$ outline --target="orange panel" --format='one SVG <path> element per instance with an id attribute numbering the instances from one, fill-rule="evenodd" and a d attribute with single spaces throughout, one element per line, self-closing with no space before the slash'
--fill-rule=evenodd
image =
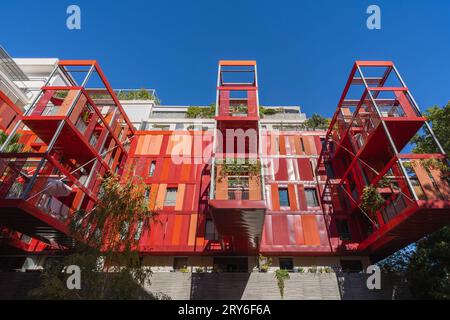
<path id="1" fill-rule="evenodd" d="M 302 139 L 303 139 L 303 143 L 305 151 L 305 154 L 308 155 L 312 155 L 313 153 L 311 148 L 310 141 L 308 136 L 303 136 Z"/>
<path id="2" fill-rule="evenodd" d="M 428 199 L 439 199 L 439 198 L 436 194 L 436 192 L 432 182 L 425 168 L 424 169 L 420 161 L 421 160 L 413 160 L 413 167 L 419 181 L 419 182 L 423 189 L 425 194 Z"/>
<path id="3" fill-rule="evenodd" d="M 150 191 L 150 195 L 148 205 L 148 210 L 154 210 L 158 193 L 158 189 L 159 185 L 155 184 L 154 183 L 151 187 Z"/>
<path id="4" fill-rule="evenodd" d="M 185 191 L 186 184 L 179 184 L 178 187 L 176 201 L 175 210 L 182 210 L 183 206 L 183 202 Z"/>
<path id="5" fill-rule="evenodd" d="M 228 181 L 227 177 L 223 177 L 223 178 L 220 177 L 221 171 L 221 166 L 217 166 L 216 188 L 215 192 L 216 192 L 215 198 L 218 200 L 228 200 Z"/>
<path id="6" fill-rule="evenodd" d="M 166 194 L 167 184 L 160 184 L 158 191 L 158 192 L 155 205 L 155 209 L 160 209 L 163 207 L 164 203 L 165 196 Z"/>
<path id="7" fill-rule="evenodd" d="M 278 189 L 278 185 L 276 184 L 272 184 L 271 187 L 272 193 L 271 191 L 272 199 L 272 210 L 277 211 L 281 210 L 280 209 L 280 205 Z"/>
<path id="8" fill-rule="evenodd" d="M 167 180 L 169 175 L 169 171 L 171 167 L 171 159 L 169 158 L 165 159 L 164 158 L 162 172 L 160 178 L 160 180 Z"/>
<path id="9" fill-rule="evenodd" d="M 261 188 L 260 177 L 258 176 L 253 176 L 249 178 L 249 200 L 260 200 L 262 199 L 261 194 Z"/>
<path id="10" fill-rule="evenodd" d="M 301 139 L 300 141 L 301 137 L 299 136 L 295 136 L 293 137 L 296 151 L 297 156 L 298 155 L 302 155 L 304 154 L 301 144 Z"/>
<path id="11" fill-rule="evenodd" d="M 304 239 L 302 222 L 301 217 L 300 215 L 296 215 L 295 217 L 294 215 L 294 225 L 296 244 L 299 245 L 303 245 L 305 241 Z"/>
<path id="12" fill-rule="evenodd" d="M 192 214 L 190 220 L 189 232 L 188 237 L 188 244 L 189 246 L 193 246 L 195 243 L 195 239 L 197 227 L 197 224 L 198 214 Z"/>
<path id="13" fill-rule="evenodd" d="M 181 174 L 180 179 L 182 181 L 187 181 L 189 180 L 190 170 L 190 164 L 182 164 Z"/>
<path id="14" fill-rule="evenodd" d="M 155 155 L 159 155 L 161 150 L 161 147 L 163 139 L 163 135 L 153 135 L 151 141 L 147 147 L 147 154 Z"/>
<path id="15" fill-rule="evenodd" d="M 297 149 L 297 147 L 298 147 L 296 142 L 294 141 L 296 140 L 294 136 L 290 136 L 288 137 L 291 150 L 290 154 L 293 155 L 301 154 L 298 152 L 302 151 Z"/>
<path id="16" fill-rule="evenodd" d="M 286 155 L 286 144 L 285 142 L 286 136 L 282 135 L 280 135 L 279 140 L 279 154 L 282 155 Z"/>
<path id="17" fill-rule="evenodd" d="M 430 172 L 443 197 L 443 200 L 446 200 L 450 198 L 450 187 L 448 182 L 443 179 L 443 175 L 440 170 L 435 170 L 437 169 L 430 168 Z"/>
<path id="18" fill-rule="evenodd" d="M 142 135 L 140 135 L 139 137 L 138 135 L 137 145 L 136 149 L 135 154 L 142 154 L 142 150 L 144 142 L 146 136 Z"/>
<path id="19" fill-rule="evenodd" d="M 289 197 L 290 205 L 291 210 L 298 210 L 297 199 L 295 192 L 295 185 L 291 184 L 289 184 L 288 187 L 288 193 Z"/>
<path id="20" fill-rule="evenodd" d="M 308 245 L 316 246 L 321 244 L 320 240 L 320 236 L 315 215 L 303 215 L 302 217 L 303 235 L 304 233 L 305 244 Z"/>
<path id="21" fill-rule="evenodd" d="M 175 218 L 173 230 L 171 245 L 178 245 L 180 241 L 181 230 L 183 219 L 183 215 L 176 215 Z"/>
<path id="22" fill-rule="evenodd" d="M 224 66 L 252 66 L 256 65 L 256 61 L 254 60 L 220 60 L 219 63 L 219 65 Z"/>

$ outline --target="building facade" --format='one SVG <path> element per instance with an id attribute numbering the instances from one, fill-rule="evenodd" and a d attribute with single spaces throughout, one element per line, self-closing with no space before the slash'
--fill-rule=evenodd
<path id="1" fill-rule="evenodd" d="M 306 268 L 320 268 L 327 271 L 340 269 L 357 271 L 413 242 L 450 222 L 448 168 L 445 152 L 424 155 L 412 153 L 407 144 L 417 132 L 430 129 L 392 62 L 356 62 L 328 129 L 306 128 L 306 117 L 297 106 L 261 106 L 256 61 L 219 61 L 217 97 L 212 107 L 161 106 L 154 90 L 112 89 L 97 61 L 54 61 L 56 67 L 47 75 L 39 91 L 19 106 L 4 93 L 0 96 L 9 109 L 2 104 L 0 111 L 1 129 L 9 135 L 1 147 L 0 180 L 0 224 L 3 228 L 2 255 L 4 269 L 24 269 L 45 267 L 45 259 L 56 253 L 61 254 L 74 243 L 68 235 L 67 222 L 73 212 L 80 209 L 89 210 L 95 206 L 102 176 L 113 172 L 125 179 L 140 176 L 148 187 L 145 195 L 149 210 L 158 213 L 157 220 L 145 229 L 137 228 L 142 265 L 151 267 L 155 272 L 194 271 L 250 272 L 265 264 L 272 269 L 302 270 Z M 379 205 L 372 213 L 363 202 L 368 189 L 375 192 Z M 28 63 L 18 60 L 16 66 L 26 75 L 34 70 Z M 6 260 L 13 252 L 15 261 Z M 397 76 L 397 85 L 390 79 Z M 13 143 L 21 145 L 11 150 Z"/>

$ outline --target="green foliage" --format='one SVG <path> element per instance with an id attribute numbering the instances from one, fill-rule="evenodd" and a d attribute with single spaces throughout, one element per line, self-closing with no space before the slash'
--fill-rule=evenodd
<path id="1" fill-rule="evenodd" d="M 77 242 L 74 249 L 61 260 L 54 260 L 50 266 L 43 272 L 41 286 L 30 293 L 32 297 L 40 299 L 152 299 L 156 298 L 143 290 L 143 286 L 150 283 L 151 272 L 149 268 L 141 267 L 141 261 L 138 253 L 137 246 L 139 239 L 136 235 L 139 229 L 138 224 L 142 226 L 141 230 L 149 227 L 149 223 L 154 219 L 154 214 L 148 211 L 144 194 L 145 186 L 131 178 L 125 183 L 121 184 L 117 176 L 110 176 L 103 179 L 98 203 L 91 212 L 79 211 L 75 212 L 70 222 L 71 235 Z M 81 269 L 81 290 L 69 290 L 66 286 L 67 274 L 61 272 L 67 265 L 78 265 Z"/>
<path id="2" fill-rule="evenodd" d="M 128 91 L 122 91 L 117 94 L 117 98 L 120 100 L 155 100 L 155 104 L 159 104 L 159 102 L 157 98 L 150 92 L 144 88 L 142 88 L 138 90 Z"/>
<path id="3" fill-rule="evenodd" d="M 261 164 L 259 160 L 240 159 L 236 158 L 234 159 L 217 160 L 217 164 L 221 167 L 219 178 L 222 179 L 228 176 L 256 176 L 260 175 L 261 169 Z"/>
<path id="4" fill-rule="evenodd" d="M 272 265 L 272 258 L 268 258 L 260 254 L 259 256 L 260 266 L 260 271 L 266 273 Z"/>
<path id="5" fill-rule="evenodd" d="M 406 274 L 411 292 L 416 298 L 425 299 L 450 299 L 450 226 L 447 226 L 436 232 L 418 241 L 416 245 L 399 251 L 381 262 L 382 269 L 386 271 L 397 272 L 401 272 Z M 445 107 L 441 108 L 435 106 L 428 109 L 424 114 L 428 119 L 437 138 L 448 155 L 450 152 L 450 101 Z M 433 139 L 429 133 L 422 136 L 417 136 L 412 140 L 415 144 L 414 153 L 440 153 Z M 442 162 L 433 159 L 431 160 L 423 160 L 421 164 L 428 169 L 439 169 L 448 175 L 448 166 Z M 414 166 L 410 163 L 404 163 L 407 167 L 411 168 Z"/>
<path id="6" fill-rule="evenodd" d="M 447 154 L 450 154 L 450 101 L 445 107 L 441 108 L 437 106 L 434 106 L 428 109 L 424 114 L 427 118 L 432 126 L 433 131 Z M 412 141 L 415 145 L 414 153 L 434 153 L 439 152 L 435 144 L 431 135 L 428 133 L 422 136 L 416 135 Z"/>
<path id="7" fill-rule="evenodd" d="M 192 118 L 192 119 L 196 118 L 200 118 L 209 119 L 214 118 L 216 110 L 215 104 L 211 104 L 209 107 L 205 107 L 193 106 L 188 107 L 186 115 L 187 118 Z"/>
<path id="8" fill-rule="evenodd" d="M 243 104 L 238 104 L 240 105 L 231 106 L 230 108 L 232 112 L 232 113 L 245 114 L 243 113 L 247 114 L 248 112 L 248 106 Z"/>
<path id="9" fill-rule="evenodd" d="M 411 245 L 399 251 L 379 262 L 377 264 L 383 272 L 390 273 L 398 273 L 402 274 L 406 273 L 410 260 L 415 248 L 415 245 Z"/>
<path id="10" fill-rule="evenodd" d="M 367 186 L 363 189 L 362 196 L 361 208 L 366 212 L 374 216 L 377 211 L 382 207 L 385 202 L 385 200 L 379 192 L 377 188 L 377 187 L 370 185 L 372 186 Z"/>
<path id="11" fill-rule="evenodd" d="M 275 278 L 277 279 L 277 283 L 280 293 L 282 300 L 284 297 L 285 280 L 291 279 L 290 278 L 290 276 L 287 270 L 278 269 L 275 273 Z"/>
<path id="12" fill-rule="evenodd" d="M 304 123 L 305 126 L 312 129 L 320 129 L 327 130 L 331 121 L 329 118 L 322 117 L 322 116 L 316 113 L 314 113 L 311 117 L 307 119 Z"/>
<path id="13" fill-rule="evenodd" d="M 3 152 L 8 153 L 18 153 L 23 151 L 24 145 L 19 143 L 20 135 L 18 134 L 14 134 L 14 135 L 7 146 Z M 0 132 L 0 146 L 2 146 L 6 141 L 8 137 L 8 136 L 5 132 L 1 131 Z"/>
<path id="14" fill-rule="evenodd" d="M 318 267 L 317 266 L 313 266 L 309 268 L 309 272 L 312 273 L 317 273 L 318 269 Z"/>
<path id="15" fill-rule="evenodd" d="M 422 299 L 450 299 L 450 227 L 448 226 L 435 233 L 421 240 L 417 244 L 416 250 L 412 255 L 407 270 L 407 278 L 410 285 L 410 289 L 414 297 Z"/>
<path id="16" fill-rule="evenodd" d="M 266 115 L 274 115 L 278 113 L 282 112 L 284 111 L 280 108 L 267 108 L 260 106 L 259 109 L 259 113 L 262 118 Z"/>

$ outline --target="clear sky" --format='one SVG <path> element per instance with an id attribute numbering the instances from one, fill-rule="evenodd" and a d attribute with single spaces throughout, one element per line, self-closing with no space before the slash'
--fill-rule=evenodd
<path id="1" fill-rule="evenodd" d="M 218 0 L 166 1 L 63 0 L 53 1 L 10 0 L 1 2 L 0 42 L 13 57 L 57 57 L 61 59 L 97 59 L 114 88 L 150 87 L 156 89 L 163 104 L 204 105 L 214 101 L 218 59 L 257 59 L 260 85 L 260 100 L 262 105 L 300 105 L 309 116 L 315 111 L 330 117 L 334 111 L 354 60 L 393 60 L 422 109 L 435 104 L 444 105 L 450 98 L 450 0 L 401 0 L 281 1 Z M 71 3 L 81 6 L 81 30 L 67 30 L 66 25 L 66 9 Z M 366 9 L 372 3 L 381 7 L 381 30 L 368 30 Z"/>

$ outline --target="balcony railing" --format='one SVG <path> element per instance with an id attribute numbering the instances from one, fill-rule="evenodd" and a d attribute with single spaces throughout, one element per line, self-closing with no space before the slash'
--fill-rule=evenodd
<path id="1" fill-rule="evenodd" d="M 66 176 L 45 155 L 39 154 L 22 154 L 19 156 L 11 157 L 6 153 L 0 155 L 0 199 L 11 200 L 23 200 L 30 204 L 41 211 L 58 219 L 65 220 L 69 215 L 71 208 L 83 208 L 95 200 L 93 195 L 89 194 L 83 185 L 86 174 L 82 175 L 81 181 L 76 179 L 75 175 Z"/>

